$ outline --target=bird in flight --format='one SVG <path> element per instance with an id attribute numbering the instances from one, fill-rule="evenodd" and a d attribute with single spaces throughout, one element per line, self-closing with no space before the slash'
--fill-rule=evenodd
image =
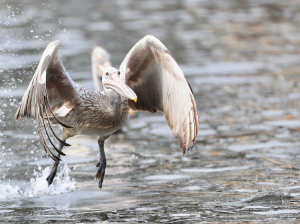
<path id="1" fill-rule="evenodd" d="M 60 160 L 61 155 L 66 156 L 62 151 L 64 146 L 71 146 L 65 141 L 69 138 L 78 135 L 97 136 L 100 153 L 99 161 L 96 165 L 98 169 L 95 177 L 100 179 L 98 186 L 101 190 L 105 174 L 106 160 L 104 149 L 105 140 L 113 133 L 120 129 L 128 117 L 129 109 L 154 113 L 158 110 L 163 113 L 171 130 L 184 154 L 193 147 L 198 131 L 198 121 L 197 108 L 191 87 L 177 63 L 163 43 L 153 36 L 147 35 L 135 44 L 126 56 L 118 69 L 108 64 L 104 66 L 102 79 L 103 91 L 90 91 L 73 81 L 65 69 L 59 56 L 58 50 L 60 46 L 60 41 L 53 41 L 48 45 L 43 54 L 33 77 L 24 95 L 15 115 L 16 120 L 22 117 L 34 118 L 37 123 L 37 129 L 41 143 L 45 151 L 54 161 L 51 172 L 47 178 L 49 186 L 53 182 Z M 63 129 L 62 136 L 58 136 L 53 129 L 52 124 L 59 124 Z M 67 112 L 63 115 L 55 115 L 61 109 Z M 58 141 L 58 147 L 53 139 Z"/>
<path id="2" fill-rule="evenodd" d="M 110 60 L 110 55 L 106 50 L 99 46 L 94 46 L 92 51 L 91 60 L 91 65 L 93 81 L 95 90 L 100 92 L 103 91 L 103 87 L 102 78 L 104 73 L 104 69 L 107 67 L 111 67 L 112 66 Z M 129 114 L 132 116 L 134 116 L 135 112 L 131 109 L 129 109 Z"/>

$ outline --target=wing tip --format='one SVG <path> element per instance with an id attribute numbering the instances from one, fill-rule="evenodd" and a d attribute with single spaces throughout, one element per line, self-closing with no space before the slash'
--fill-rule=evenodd
<path id="1" fill-rule="evenodd" d="M 14 119 L 17 120 L 23 117 L 30 117 L 24 112 L 25 111 L 21 112 L 22 108 L 22 103 L 21 103 L 18 108 L 14 116 Z"/>
<path id="2" fill-rule="evenodd" d="M 168 52 L 169 53 L 170 53 L 167 48 L 159 39 L 152 35 L 148 34 L 147 35 L 143 37 L 140 41 L 145 41 L 149 43 L 151 43 L 157 46 L 161 49 L 163 49 L 163 50 Z"/>
<path id="3" fill-rule="evenodd" d="M 156 37 L 150 34 L 148 34 L 141 39 L 141 40 L 145 40 L 143 39 L 148 40 L 157 41 L 161 43 L 161 41 Z"/>
<path id="4" fill-rule="evenodd" d="M 17 120 L 20 118 L 19 109 L 18 107 L 18 109 L 14 116 L 14 119 Z"/>
<path id="5" fill-rule="evenodd" d="M 185 156 L 186 152 L 190 150 L 194 147 L 194 141 L 193 144 L 187 148 L 182 148 L 183 152 L 183 156 Z"/>
<path id="6" fill-rule="evenodd" d="M 51 42 L 47 45 L 47 47 L 58 46 L 56 45 L 60 46 L 60 41 L 59 40 L 55 40 Z"/>
<path id="7" fill-rule="evenodd" d="M 144 39 L 148 40 L 151 39 L 158 39 L 152 35 L 148 34 L 141 39 Z"/>
<path id="8" fill-rule="evenodd" d="M 46 55 L 55 55 L 52 53 L 56 53 L 60 46 L 60 42 L 59 40 L 55 40 L 49 43 L 44 51 L 44 52 L 40 61 L 40 62 L 44 60 Z"/>

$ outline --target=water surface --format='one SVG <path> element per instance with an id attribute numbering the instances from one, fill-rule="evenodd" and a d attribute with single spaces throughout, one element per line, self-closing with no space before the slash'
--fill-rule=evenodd
<path id="1" fill-rule="evenodd" d="M 296 222 L 300 217 L 299 157 L 300 117 L 299 107 L 300 91 L 299 77 L 300 43 L 299 13 L 300 6 L 297 1 L 257 1 L 251 0 L 155 1 L 115 0 L 109 1 L 61 1 L 7 0 L 0 3 L 1 26 L 0 61 L 0 122 L 1 126 L 0 135 L 0 222 L 111 223 L 115 222 L 140 223 L 254 222 Z M 97 187 L 98 180 L 94 180 L 99 153 L 96 138 L 77 136 L 67 141 L 73 146 L 63 150 L 68 156 L 64 157 L 53 185 L 48 188 L 46 179 L 52 162 L 44 153 L 40 144 L 34 122 L 29 119 L 14 121 L 14 114 L 33 74 L 42 53 L 48 43 L 57 39 L 62 43 L 60 53 L 64 64 L 72 79 L 93 90 L 90 65 L 90 54 L 93 44 L 99 44 L 111 53 L 113 63 L 117 68 L 130 48 L 147 33 L 159 38 L 168 48 L 179 63 L 192 86 L 197 104 L 200 123 L 195 147 L 183 156 L 161 113 L 139 113 L 129 119 L 122 132 L 110 137 L 105 144 L 108 165 L 102 192 Z"/>

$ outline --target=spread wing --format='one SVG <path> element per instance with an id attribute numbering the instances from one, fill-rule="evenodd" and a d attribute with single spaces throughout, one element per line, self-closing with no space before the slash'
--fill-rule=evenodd
<path id="1" fill-rule="evenodd" d="M 198 131 L 198 118 L 196 105 L 192 90 L 181 69 L 168 50 L 157 38 L 147 35 L 137 43 L 133 47 L 126 56 L 120 67 L 121 77 L 125 82 L 136 94 L 138 99 L 136 103 L 130 100 L 129 107 L 135 110 L 155 112 L 158 110 L 162 111 L 172 132 L 177 139 L 184 155 L 187 150 L 193 147 Z"/>
<path id="2" fill-rule="evenodd" d="M 60 45 L 60 41 L 53 41 L 48 45 L 43 54 L 33 77 L 24 95 L 15 115 L 15 119 L 17 120 L 21 117 L 27 117 L 34 118 L 37 122 L 37 128 L 41 143 L 47 154 L 49 154 L 53 160 L 59 160 L 59 158 L 53 154 L 47 143 L 46 136 L 53 147 L 59 154 L 64 155 L 55 145 L 52 139 L 45 123 L 45 119 L 48 120 L 48 125 L 55 138 L 65 146 L 69 146 L 70 145 L 58 138 L 51 125 L 49 118 L 49 116 L 53 116 L 57 121 L 58 123 L 67 128 L 71 128 L 70 127 L 62 123 L 54 116 L 54 112 L 63 107 L 70 109 L 74 106 L 74 102 L 78 95 L 75 90 L 76 84 L 69 76 L 63 66 L 58 53 Z"/>
<path id="3" fill-rule="evenodd" d="M 108 52 L 104 49 L 98 46 L 95 46 L 93 49 L 91 59 L 92 64 L 91 65 L 92 69 L 92 73 L 95 90 L 100 92 L 103 91 L 102 77 L 104 72 L 105 67 L 110 67 L 112 66 L 110 62 L 110 56 Z"/>

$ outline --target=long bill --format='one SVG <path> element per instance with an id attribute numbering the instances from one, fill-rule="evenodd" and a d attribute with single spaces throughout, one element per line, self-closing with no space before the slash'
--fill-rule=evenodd
<path id="1" fill-rule="evenodd" d="M 137 96 L 133 90 L 127 85 L 122 81 L 117 73 L 114 73 L 109 79 L 105 79 L 103 83 L 104 85 L 105 86 L 113 89 L 120 94 L 136 102 L 137 102 Z"/>

